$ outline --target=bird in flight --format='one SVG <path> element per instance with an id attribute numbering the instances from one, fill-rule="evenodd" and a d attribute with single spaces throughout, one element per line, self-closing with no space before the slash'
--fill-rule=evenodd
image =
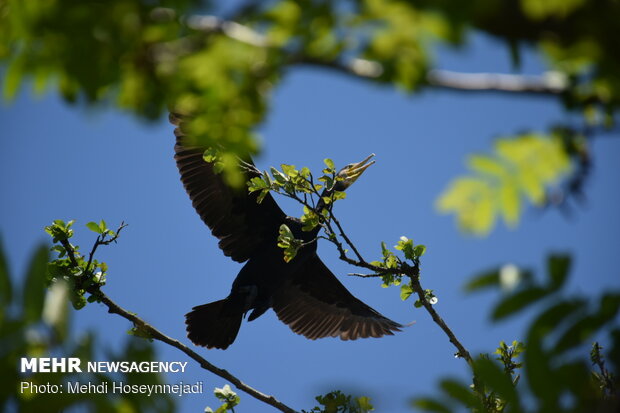
<path id="1" fill-rule="evenodd" d="M 295 332 L 313 340 L 325 337 L 339 337 L 344 340 L 391 335 L 404 326 L 385 317 L 352 295 L 321 260 L 316 253 L 319 225 L 313 231 L 303 231 L 300 219 L 287 216 L 268 193 L 260 203 L 256 203 L 257 192 L 249 193 L 247 188 L 232 189 L 203 157 L 204 149 L 189 144 L 183 129 L 183 116 L 171 113 L 170 120 L 176 127 L 174 132 L 176 137 L 175 158 L 182 182 L 198 214 L 219 241 L 219 246 L 225 255 L 244 265 L 234 281 L 229 295 L 224 299 L 195 307 L 186 316 L 187 335 L 194 344 L 208 348 L 226 349 L 235 341 L 243 318 L 251 311 L 247 321 L 252 321 L 272 307 L 279 319 Z M 290 262 L 284 262 L 282 249 L 276 245 L 281 224 L 287 224 L 296 238 L 310 243 L 302 248 Z M 371 156 L 360 162 L 348 165 L 338 172 L 339 179 L 332 190 L 345 191 L 372 163 Z M 260 174 L 246 167 L 243 172 L 247 181 Z"/>

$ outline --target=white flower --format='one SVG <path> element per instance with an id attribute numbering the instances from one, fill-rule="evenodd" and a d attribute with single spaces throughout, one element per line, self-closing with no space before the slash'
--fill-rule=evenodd
<path id="1" fill-rule="evenodd" d="M 438 298 L 437 297 L 434 297 L 430 298 L 429 302 L 431 305 L 435 305 L 438 301 Z"/>
<path id="2" fill-rule="evenodd" d="M 499 278 L 500 284 L 503 290 L 508 291 L 514 290 L 519 283 L 521 277 L 518 267 L 513 264 L 507 264 L 502 266 L 499 272 Z"/>

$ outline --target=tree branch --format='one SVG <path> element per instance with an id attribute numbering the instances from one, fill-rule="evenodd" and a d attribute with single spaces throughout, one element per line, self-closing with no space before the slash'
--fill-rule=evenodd
<path id="1" fill-rule="evenodd" d="M 441 328 L 448 337 L 450 342 L 458 349 L 458 356 L 464 358 L 472 366 L 473 360 L 470 354 L 457 338 L 445 322 L 439 315 L 428 301 L 425 294 L 424 290 L 421 286 L 418 273 L 416 276 L 410 277 L 413 290 L 415 291 L 420 301 L 435 323 Z"/>
<path id="2" fill-rule="evenodd" d="M 435 69 L 428 71 L 426 79 L 429 85 L 447 89 L 466 91 L 494 91 L 524 93 L 538 94 L 557 95 L 566 91 L 568 86 L 568 80 L 563 73 L 555 71 L 550 71 L 540 75 L 525 75 L 509 74 L 487 73 L 466 73 L 444 70 Z"/>
<path id="3" fill-rule="evenodd" d="M 241 390 L 253 397 L 285 413 L 297 413 L 297 411 L 279 401 L 273 396 L 267 395 L 251 387 L 226 370 L 217 367 L 209 362 L 194 351 L 179 341 L 164 334 L 134 314 L 122 308 L 101 291 L 98 291 L 98 297 L 101 302 L 108 307 L 108 313 L 117 314 L 133 323 L 138 328 L 142 331 L 147 333 L 152 338 L 167 344 L 178 349 L 197 362 L 204 369 L 228 381 Z"/>
<path id="4" fill-rule="evenodd" d="M 467 73 L 437 69 L 427 71 L 426 82 L 428 86 L 458 91 L 475 92 L 486 92 L 491 91 L 511 93 L 520 93 L 555 96 L 564 93 L 568 88 L 568 80 L 563 73 L 555 71 L 547 72 L 541 75 L 530 75 L 487 73 Z M 185 19 L 185 23 L 189 28 L 206 33 L 219 33 L 236 40 L 253 46 L 265 48 L 278 48 L 289 55 L 289 65 L 307 65 L 324 68 L 346 74 L 368 79 L 377 79 L 384 73 L 384 68 L 379 62 L 358 58 L 352 58 L 346 61 L 338 60 L 324 60 L 302 55 L 293 55 L 270 42 L 265 35 L 249 27 L 236 22 L 209 15 L 192 15 Z"/>
<path id="5" fill-rule="evenodd" d="M 296 413 L 298 412 L 278 400 L 273 396 L 267 395 L 249 386 L 227 371 L 212 364 L 188 347 L 179 341 L 164 334 L 151 325 L 134 314 L 121 307 L 112 300 L 96 285 L 85 288 L 89 293 L 97 298 L 97 301 L 102 303 L 107 306 L 109 313 L 116 314 L 132 322 L 139 331 L 146 333 L 147 336 L 167 344 L 178 349 L 197 362 L 204 369 L 230 382 L 240 390 L 261 401 L 274 407 L 284 413 Z M 58 240 L 64 248 L 71 263 L 74 267 L 80 267 L 76 256 L 76 248 L 66 239 Z M 110 240 L 104 240 L 99 235 L 92 250 L 88 267 L 92 261 L 92 257 L 98 245 L 106 245 L 111 242 L 115 241 L 125 224 L 123 223 Z M 86 270 L 82 276 L 86 276 Z"/>

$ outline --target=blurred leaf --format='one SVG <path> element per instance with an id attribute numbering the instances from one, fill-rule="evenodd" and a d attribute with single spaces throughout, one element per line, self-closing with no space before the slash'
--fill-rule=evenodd
<path id="1" fill-rule="evenodd" d="M 474 407 L 478 401 L 471 388 L 458 381 L 451 379 L 445 379 L 440 382 L 440 388 L 448 395 L 453 399 L 461 403 L 462 407 Z"/>
<path id="2" fill-rule="evenodd" d="M 484 384 L 492 389 L 506 402 L 511 406 L 511 411 L 516 412 L 521 411 L 519 400 L 516 390 L 509 375 L 504 372 L 503 368 L 493 361 L 486 358 L 480 358 L 475 361 L 475 372 L 477 377 L 481 379 Z"/>
<path id="3" fill-rule="evenodd" d="M 488 272 L 475 276 L 471 279 L 465 284 L 464 289 L 467 292 L 472 292 L 480 290 L 499 286 L 500 279 L 498 270 L 493 270 Z"/>
<path id="4" fill-rule="evenodd" d="M 31 323 L 40 320 L 42 313 L 44 302 L 46 286 L 46 278 L 47 264 L 49 260 L 49 247 L 43 244 L 38 246 L 33 255 L 28 269 L 26 273 L 23 294 L 23 302 L 24 320 Z"/>
<path id="5" fill-rule="evenodd" d="M 9 272 L 8 263 L 4 251 L 4 247 L 2 238 L 0 238 L 0 323 L 3 318 L 3 314 L 7 307 L 11 304 L 12 300 L 13 290 L 10 276 Z"/>
<path id="6" fill-rule="evenodd" d="M 65 281 L 61 279 L 55 282 L 48 288 L 44 303 L 42 314 L 42 318 L 53 330 L 56 335 L 56 338 L 62 342 L 66 340 L 70 328 L 69 319 L 70 315 L 68 306 L 69 292 L 69 287 Z"/>
<path id="7" fill-rule="evenodd" d="M 529 387 L 532 391 L 544 404 L 551 411 L 557 411 L 558 407 L 560 390 L 559 386 L 560 380 L 551 365 L 552 355 L 543 348 L 543 341 L 551 332 L 559 327 L 575 313 L 585 308 L 586 304 L 584 300 L 574 300 L 572 301 L 561 301 L 547 309 L 535 319 L 528 330 L 525 343 L 526 349 L 523 356 L 525 370 Z"/>
<path id="8" fill-rule="evenodd" d="M 15 59 L 10 63 L 8 68 L 5 73 L 3 85 L 3 98 L 6 100 L 13 100 L 16 96 L 25 74 L 25 61 L 23 55 Z"/>
<path id="9" fill-rule="evenodd" d="M 452 413 L 452 411 L 447 405 L 436 399 L 428 397 L 422 398 L 417 398 L 412 401 L 411 404 L 412 407 L 428 412 L 443 413 Z"/>
<path id="10" fill-rule="evenodd" d="M 539 205 L 544 201 L 546 187 L 559 184 L 560 179 L 570 170 L 570 159 L 564 148 L 560 137 L 531 134 L 523 134 L 516 137 L 498 139 L 495 144 L 495 152 L 492 156 L 472 155 L 467 159 L 471 174 L 455 179 L 436 201 L 436 208 L 443 213 L 454 213 L 460 228 L 466 232 L 483 236 L 488 234 L 492 229 L 498 216 L 502 216 L 509 227 L 513 227 L 518 223 L 522 209 L 522 197 L 528 198 L 533 203 Z"/>
<path id="11" fill-rule="evenodd" d="M 550 287 L 555 290 L 561 288 L 566 280 L 570 269 L 571 263 L 571 259 L 570 255 L 550 255 L 548 259 L 547 265 L 547 269 L 550 279 Z"/>
<path id="12" fill-rule="evenodd" d="M 530 17 L 536 20 L 540 20 L 551 17 L 556 17 L 561 18 L 565 17 L 581 6 L 587 0 L 521 0 L 521 2 L 524 12 Z"/>
<path id="13" fill-rule="evenodd" d="M 557 341 L 554 349 L 554 353 L 559 354 L 584 343 L 599 331 L 604 325 L 617 319 L 618 312 L 620 311 L 620 294 L 605 294 L 600 301 L 600 306 L 597 312 L 593 314 L 589 314 L 576 320 L 572 325 L 567 328 Z"/>
<path id="14" fill-rule="evenodd" d="M 547 296 L 551 291 L 545 288 L 537 287 L 531 287 L 510 295 L 499 302 L 494 309 L 492 313 L 492 320 L 497 321 L 507 317 L 519 311 L 541 299 Z"/>

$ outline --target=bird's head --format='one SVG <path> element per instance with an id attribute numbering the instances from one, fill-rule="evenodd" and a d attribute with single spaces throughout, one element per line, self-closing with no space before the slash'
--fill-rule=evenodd
<path id="1" fill-rule="evenodd" d="M 370 159 L 376 155 L 373 153 L 360 162 L 356 163 L 352 163 L 347 165 L 340 170 L 337 175 L 338 180 L 334 187 L 334 190 L 339 191 L 344 191 L 350 187 L 362 174 L 368 167 L 375 163 L 375 161 Z"/>

